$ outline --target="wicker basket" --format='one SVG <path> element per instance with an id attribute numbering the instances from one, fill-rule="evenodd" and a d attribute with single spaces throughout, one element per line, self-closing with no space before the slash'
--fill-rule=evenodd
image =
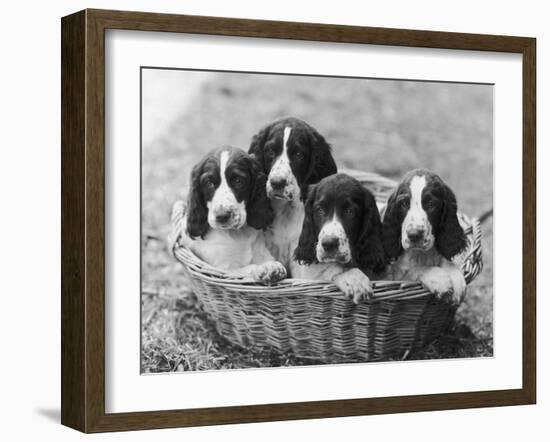
<path id="1" fill-rule="evenodd" d="M 176 241 L 173 250 L 175 257 L 182 263 L 197 297 L 215 324 L 218 333 L 232 343 L 252 351 L 268 350 L 329 363 L 347 361 L 369 361 L 405 357 L 412 351 L 419 349 L 437 337 L 451 325 L 458 305 L 434 297 L 417 282 L 374 281 L 374 298 L 358 306 L 346 299 L 333 283 L 292 279 L 287 279 L 274 286 L 267 286 L 232 278 L 202 261 Z M 468 245 L 462 254 L 453 259 L 462 267 L 467 283 L 471 282 L 482 270 L 481 233 L 479 221 L 459 213 L 459 219 L 466 233 Z M 377 174 L 346 170 L 344 172 L 355 177 L 373 192 L 378 202 L 384 202 L 397 183 Z"/>

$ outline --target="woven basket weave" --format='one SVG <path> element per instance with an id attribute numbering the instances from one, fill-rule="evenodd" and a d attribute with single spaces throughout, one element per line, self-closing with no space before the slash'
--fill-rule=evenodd
<path id="1" fill-rule="evenodd" d="M 197 297 L 214 323 L 219 334 L 232 343 L 252 351 L 267 350 L 328 363 L 358 361 L 369 361 L 404 357 L 438 337 L 453 321 L 457 305 L 435 297 L 416 282 L 374 281 L 374 298 L 357 306 L 346 299 L 333 283 L 292 279 L 287 279 L 274 286 L 265 286 L 249 281 L 233 278 L 206 263 L 176 241 L 173 248 L 174 255 L 182 264 Z M 479 221 L 459 213 L 459 220 L 467 235 L 467 246 L 463 253 L 453 259 L 462 268 L 467 283 L 471 282 L 482 270 L 481 233 Z M 344 172 L 356 178 L 373 193 L 379 203 L 384 203 L 397 183 L 377 174 L 346 170 Z"/>

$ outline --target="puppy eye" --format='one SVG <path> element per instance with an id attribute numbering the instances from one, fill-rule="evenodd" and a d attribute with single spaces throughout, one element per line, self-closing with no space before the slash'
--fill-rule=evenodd
<path id="1" fill-rule="evenodd" d="M 428 197 L 427 197 L 424 202 L 425 207 L 428 208 L 432 208 L 436 206 L 436 202 L 434 198 Z"/>
<path id="2" fill-rule="evenodd" d="M 214 182 L 210 180 L 207 180 L 205 184 L 206 188 L 211 189 L 213 189 L 215 186 Z"/>
<path id="3" fill-rule="evenodd" d="M 302 160 L 304 157 L 304 153 L 299 151 L 295 154 L 295 155 L 297 159 Z"/>
<path id="4" fill-rule="evenodd" d="M 345 208 L 343 212 L 345 216 L 350 216 L 354 214 L 354 211 L 352 207 L 349 207 Z"/>
<path id="5" fill-rule="evenodd" d="M 324 211 L 322 207 L 318 206 L 315 210 L 316 210 L 317 214 L 322 215 L 324 214 Z"/>
<path id="6" fill-rule="evenodd" d="M 235 186 L 241 186 L 244 182 L 244 180 L 240 177 L 234 177 L 232 181 Z"/>

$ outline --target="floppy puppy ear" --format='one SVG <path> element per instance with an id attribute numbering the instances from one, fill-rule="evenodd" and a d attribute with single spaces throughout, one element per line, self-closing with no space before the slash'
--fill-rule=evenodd
<path id="1" fill-rule="evenodd" d="M 386 206 L 382 223 L 382 242 L 386 260 L 391 260 L 396 258 L 401 254 L 403 250 L 401 242 L 401 236 L 402 220 L 397 202 L 398 188 L 389 196 Z"/>
<path id="2" fill-rule="evenodd" d="M 267 172 L 264 159 L 264 147 L 269 135 L 271 125 L 268 125 L 253 136 L 248 152 L 251 155 L 258 161 L 264 171 Z"/>
<path id="3" fill-rule="evenodd" d="M 208 210 L 203 197 L 200 191 L 200 178 L 202 171 L 202 163 L 199 163 L 192 169 L 188 199 L 187 222 L 187 234 L 192 238 L 200 237 L 204 239 L 204 235 L 209 231 L 209 226 L 207 218 L 208 214 Z"/>
<path id="4" fill-rule="evenodd" d="M 310 265 L 316 261 L 316 254 L 315 250 L 318 239 L 318 233 L 315 228 L 313 217 L 313 204 L 315 200 L 316 189 L 316 185 L 310 185 L 306 192 L 307 198 L 305 205 L 304 221 L 297 248 L 295 249 L 294 256 L 295 260 L 302 264 Z"/>
<path id="5" fill-rule="evenodd" d="M 310 161 L 309 169 L 303 184 L 305 188 L 309 184 L 314 184 L 326 177 L 337 173 L 337 167 L 331 152 L 331 148 L 325 139 L 317 130 L 310 126 L 312 137 L 312 153 Z"/>
<path id="6" fill-rule="evenodd" d="M 456 198 L 453 192 L 447 185 L 443 184 L 443 194 L 442 199 L 443 205 L 441 214 L 439 227 L 437 232 L 435 245 L 437 250 L 441 255 L 450 260 L 453 257 L 463 251 L 467 244 L 466 240 L 466 236 L 462 228 L 459 223 L 457 213 L 457 205 Z"/>
<path id="7" fill-rule="evenodd" d="M 269 200 L 266 193 L 266 176 L 257 160 L 251 156 L 250 159 L 251 165 L 250 169 L 251 179 L 251 193 L 249 201 L 246 208 L 247 212 L 247 224 L 252 227 L 258 230 L 262 230 L 269 226 L 269 225 L 273 219 L 273 211 Z"/>
<path id="8" fill-rule="evenodd" d="M 385 264 L 385 259 L 384 248 L 382 242 L 382 225 L 375 199 L 371 193 L 366 189 L 364 189 L 365 197 L 365 205 L 363 211 L 363 218 L 362 227 L 359 236 L 358 241 L 352 245 L 352 254 L 356 263 L 360 269 L 372 271 L 376 273 L 380 273 L 384 270 Z"/>

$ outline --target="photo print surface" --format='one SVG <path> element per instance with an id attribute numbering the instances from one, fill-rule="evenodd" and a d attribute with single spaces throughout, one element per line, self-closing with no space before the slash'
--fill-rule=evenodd
<path id="1" fill-rule="evenodd" d="M 194 371 L 413 360 L 493 357 L 493 85 L 462 83 L 191 70 L 151 67 L 141 69 L 141 374 Z"/>

